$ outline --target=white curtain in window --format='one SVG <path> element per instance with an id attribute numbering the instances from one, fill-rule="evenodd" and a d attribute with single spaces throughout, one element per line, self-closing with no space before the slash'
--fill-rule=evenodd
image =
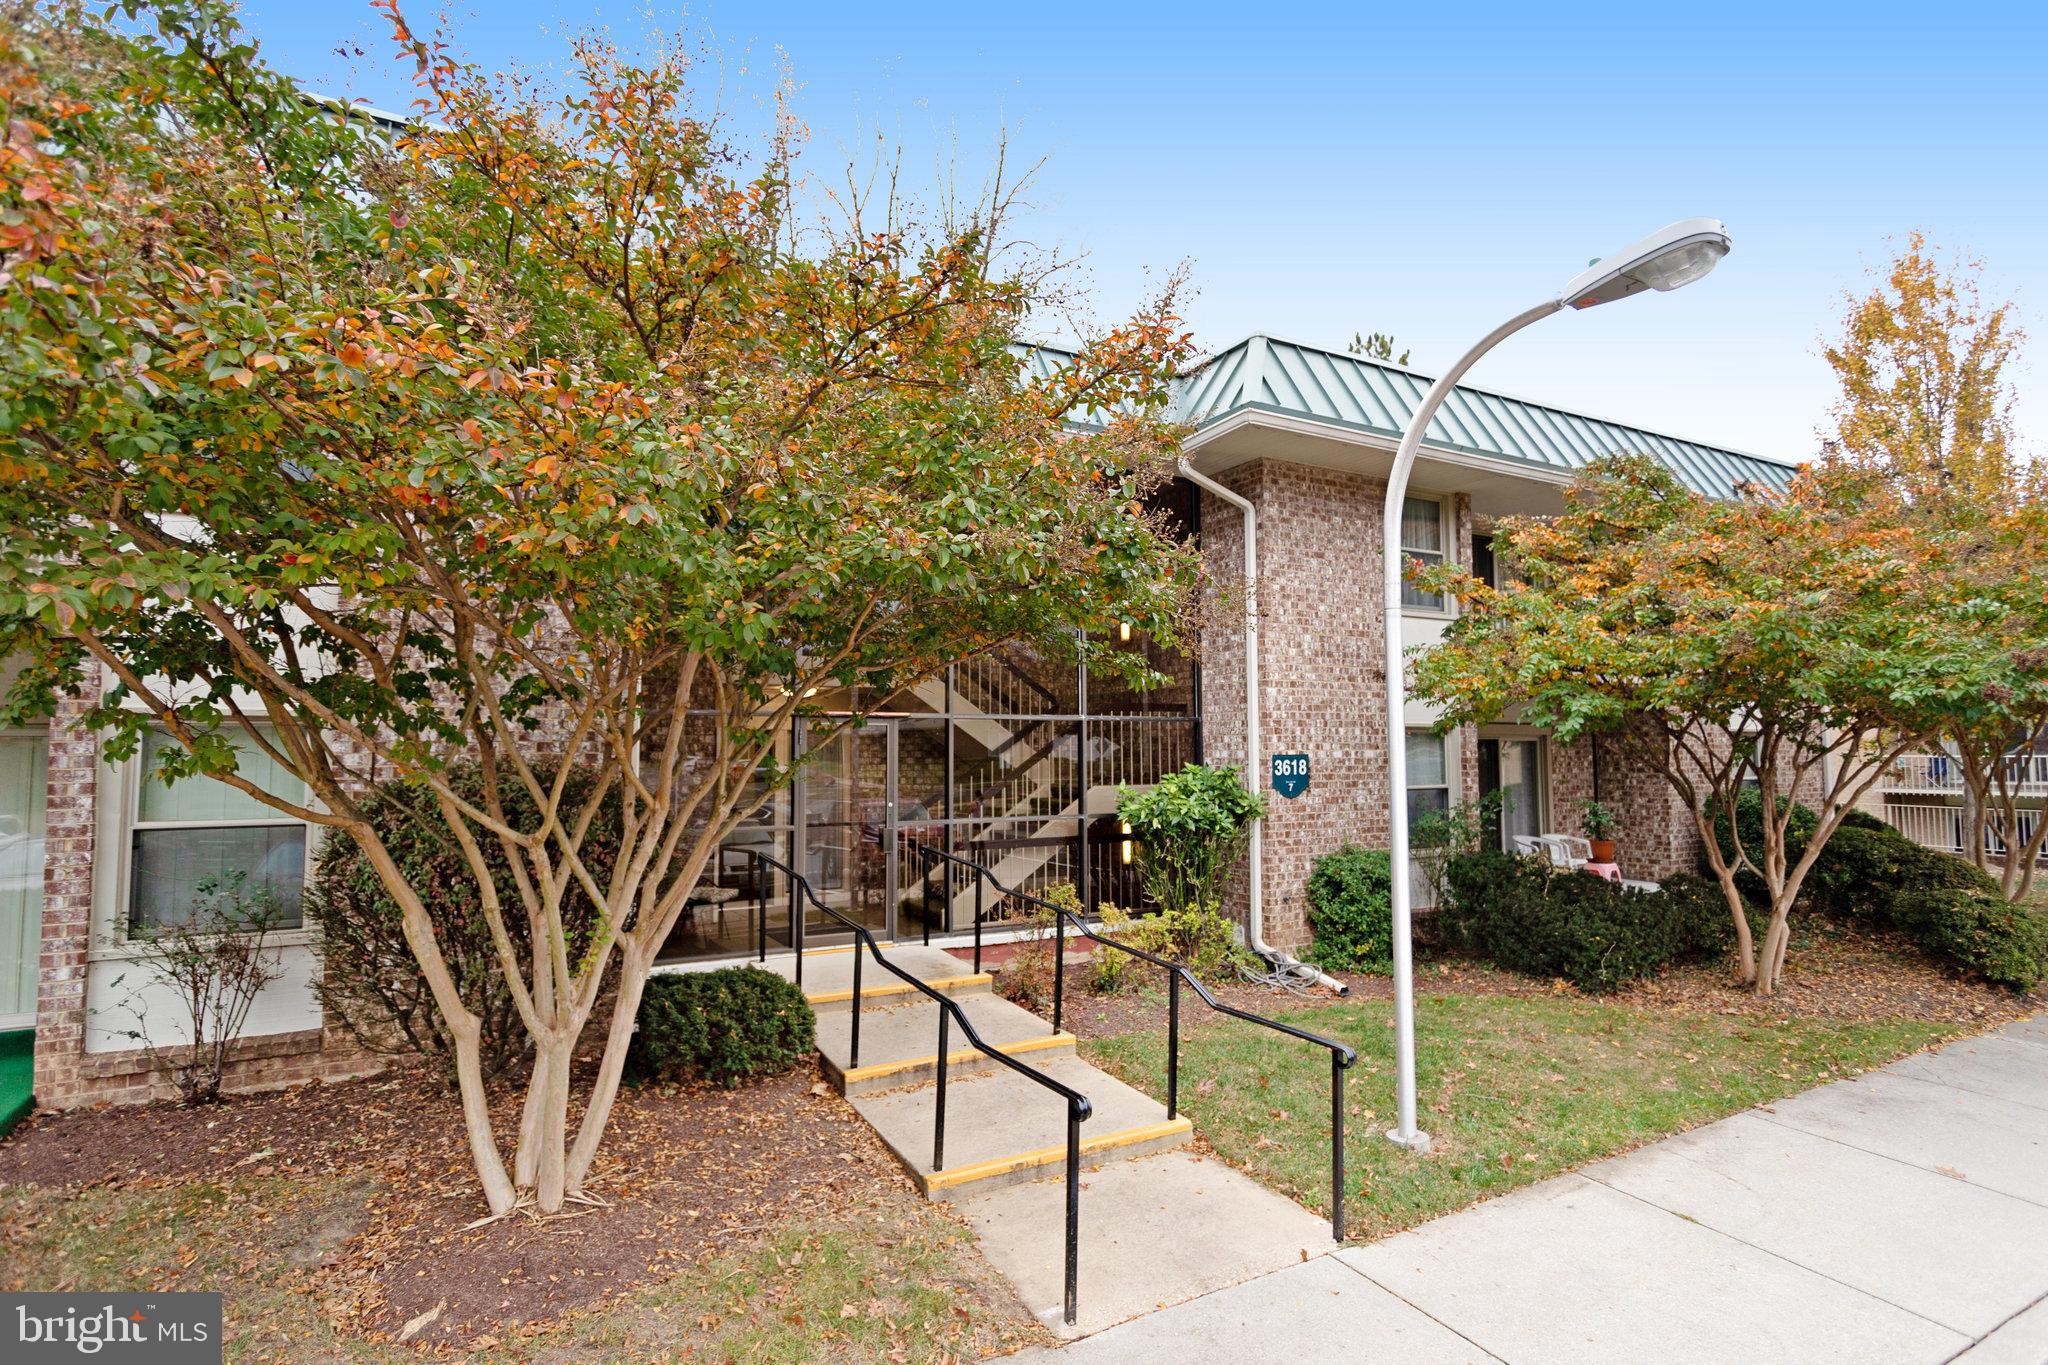
<path id="1" fill-rule="evenodd" d="M 1499 741 L 1499 789 L 1503 801 L 1501 814 L 1502 844 L 1504 851 L 1514 851 L 1516 835 L 1533 836 L 1545 833 L 1546 818 L 1540 785 L 1537 741 L 1529 739 Z"/>
<path id="2" fill-rule="evenodd" d="M 42 923 L 41 908 L 44 877 L 46 740 L 40 736 L 0 736 L 0 1015 L 31 1014 L 36 1007 Z"/>
<path id="3" fill-rule="evenodd" d="M 1443 505 L 1434 499 L 1409 497 L 1404 500 L 1402 515 L 1401 549 L 1404 560 L 1419 560 L 1430 567 L 1439 564 L 1445 559 L 1446 537 L 1443 522 Z M 1404 607 L 1435 611 L 1443 610 L 1445 604 L 1442 596 L 1420 591 L 1404 580 L 1402 591 L 1402 603 Z"/>

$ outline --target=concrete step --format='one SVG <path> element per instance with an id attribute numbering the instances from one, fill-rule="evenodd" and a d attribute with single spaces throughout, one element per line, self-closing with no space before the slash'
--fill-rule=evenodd
<path id="1" fill-rule="evenodd" d="M 949 996 L 963 996 L 989 993 L 992 978 L 986 973 L 974 973 L 969 965 L 938 948 L 898 944 L 881 948 L 886 958 Z M 851 1008 L 854 954 L 851 947 L 836 947 L 805 951 L 803 984 L 807 998 L 819 1015 Z M 862 950 L 862 1002 L 880 1005 L 903 1002 L 906 997 L 922 997 L 917 989 L 880 966 Z M 795 955 L 783 952 L 758 965 L 795 980 Z"/>
<path id="2" fill-rule="evenodd" d="M 848 1067 L 853 1014 L 850 1009 L 829 1010 L 818 1017 L 817 1043 L 826 1078 L 849 1097 L 934 1080 L 940 1006 L 921 995 L 909 997 L 889 997 L 904 1002 L 862 1009 L 860 1066 Z M 994 994 L 967 994 L 957 1001 L 982 1038 L 1010 1055 L 1045 1057 L 1056 1053 L 1073 1054 L 1076 1038 L 1067 1032 L 1054 1033 L 1045 1021 Z M 949 1082 L 998 1068 L 1001 1064 L 970 1045 L 955 1019 L 949 1030 L 948 1064 Z"/>
<path id="3" fill-rule="evenodd" d="M 1166 1305 L 1179 1303 L 1321 1255 L 1334 1247 L 1328 1222 L 1215 1159 L 1183 1150 L 1112 1165 L 1087 1175 L 1081 1182 L 1079 1228 L 1079 1321 L 1071 1327 L 1063 1323 L 1065 1196 L 1063 1179 L 1044 1179 L 962 1199 L 956 1206 L 975 1228 L 984 1254 L 1017 1288 L 1025 1303 L 1045 1325 L 1064 1338 L 1091 1333 Z M 1221 1359 L 1214 1351 L 1190 1352 L 1185 1337 L 1158 1360 Z M 1286 1342 L 1277 1358 L 1298 1359 L 1299 1342 Z M 1354 1344 L 1351 1359 L 1374 1359 Z"/>
<path id="4" fill-rule="evenodd" d="M 947 1200 L 1065 1172 L 1067 1108 L 1062 1096 L 1007 1069 L 1001 1067 L 948 1084 L 945 1167 L 936 1173 L 931 1169 L 936 1085 L 856 1097 L 851 1102 L 897 1156 L 927 1199 Z M 1163 1105 L 1069 1054 L 1026 1059 L 1026 1064 L 1088 1097 L 1094 1113 L 1082 1126 L 1082 1161 L 1085 1168 L 1183 1146 L 1193 1133 L 1186 1116 L 1168 1120 Z"/>

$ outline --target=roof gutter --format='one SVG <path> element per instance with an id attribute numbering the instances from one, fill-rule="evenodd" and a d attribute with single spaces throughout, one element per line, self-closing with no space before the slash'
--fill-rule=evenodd
<path id="1" fill-rule="evenodd" d="M 1252 502 L 1196 470 L 1186 459 L 1178 462 L 1179 474 L 1197 487 L 1213 494 L 1240 511 L 1244 528 L 1245 635 L 1246 765 L 1243 777 L 1248 788 L 1257 795 L 1263 759 L 1261 751 L 1258 630 L 1256 512 Z M 1252 822 L 1249 846 L 1247 941 L 1254 952 L 1282 967 L 1312 973 L 1316 984 L 1326 986 L 1340 996 L 1348 995 L 1348 987 L 1323 972 L 1266 943 L 1263 937 L 1262 817 Z"/>

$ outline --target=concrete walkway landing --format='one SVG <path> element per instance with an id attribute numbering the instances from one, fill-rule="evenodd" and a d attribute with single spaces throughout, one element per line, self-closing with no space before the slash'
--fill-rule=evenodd
<path id="1" fill-rule="evenodd" d="M 1309 1261 L 1117 1326 L 1061 1351 L 1054 1365 L 1219 1359 L 1247 1362 L 1509 1362 L 1897 1362 L 1901 1365 L 2041 1365 L 2048 1360 L 2048 1015 L 1722 1121 L 1373 1243 Z"/>
<path id="2" fill-rule="evenodd" d="M 1073 1037 L 991 992 L 991 978 L 941 950 L 915 945 L 884 945 L 885 958 L 950 997 L 987 1043 L 1019 1065 L 1087 1096 L 1093 1113 L 1081 1126 L 1078 1323 L 1064 1324 L 1066 1103 L 1059 1094 L 972 1048 L 956 1026 L 948 1040 L 944 1165 L 933 1169 L 939 1005 L 868 958 L 862 969 L 859 1055 L 853 1053 L 852 953 L 832 948 L 805 954 L 804 989 L 818 1012 L 817 1043 L 824 1075 L 870 1124 L 926 1198 L 950 1201 L 976 1228 L 983 1251 L 1040 1319 L 1061 1336 L 1098 1331 L 1134 1316 L 1253 1278 L 1332 1249 L 1327 1223 L 1237 1171 L 1182 1150 L 1194 1132 L 1186 1116 L 1169 1117 L 1160 1102 L 1079 1059 Z M 786 953 L 765 964 L 793 976 L 795 959 Z"/>

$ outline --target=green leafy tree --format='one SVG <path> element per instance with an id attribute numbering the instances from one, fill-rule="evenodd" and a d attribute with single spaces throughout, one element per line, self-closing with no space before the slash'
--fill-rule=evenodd
<path id="1" fill-rule="evenodd" d="M 1732 499 L 1705 499 L 1646 457 L 1618 457 L 1591 467 L 1568 493 L 1566 512 L 1555 520 L 1511 519 L 1497 527 L 1496 544 L 1518 576 L 1500 590 L 1451 567 L 1419 575 L 1432 590 L 1455 592 L 1467 609 L 1416 665 L 1416 691 L 1444 707 L 1444 725 L 1492 722 L 1511 706 L 1562 741 L 1610 731 L 1657 767 L 1690 811 L 1734 922 L 1741 977 L 1768 995 L 1780 980 L 1789 938 L 1788 915 L 1815 860 L 1859 799 L 1902 753 L 1938 731 L 1945 717 L 1999 676 L 1997 641 L 2012 625 L 2009 607 L 1950 569 L 1966 538 L 1911 516 L 1886 482 L 1844 467 L 1801 472 L 1784 493 L 1751 489 Z M 1756 840 L 1738 838 L 1727 850 L 1714 837 L 1716 818 L 1735 829 L 1737 803 L 1751 780 L 1771 792 L 1797 792 L 1812 806 L 1816 824 L 1804 843 L 1786 836 L 1795 802 L 1766 804 Z M 1768 892 L 1769 920 L 1761 943 L 1754 943 L 1736 876 L 1747 870 Z"/>
<path id="2" fill-rule="evenodd" d="M 1395 342 L 1391 335 L 1376 332 L 1368 336 L 1357 332 L 1346 348 L 1349 353 L 1365 358 L 1405 366 L 1409 364 L 1410 352 L 1404 347 L 1397 358 L 1394 354 Z"/>
<path id="3" fill-rule="evenodd" d="M 470 1151 L 490 1210 L 556 1209 L 584 1184 L 607 1126 L 648 971 L 716 847 L 792 771 L 783 736 L 828 697 L 881 698 L 959 659 L 1023 640 L 1141 684 L 1153 675 L 1116 641 L 1122 622 L 1172 646 L 1182 639 L 1197 561 L 1140 509 L 1178 447 L 1164 388 L 1189 349 L 1167 295 L 1041 378 L 1012 338 L 1060 278 L 1008 237 L 1010 186 L 938 211 L 857 195 L 823 218 L 810 212 L 793 124 L 736 145 L 695 109 L 681 59 L 630 60 L 596 39 L 576 43 L 561 92 L 476 71 L 382 0 L 400 53 L 417 66 L 422 120 L 395 132 L 302 92 L 264 64 L 221 0 L 127 0 L 109 17 L 77 5 L 9 9 L 0 25 L 0 91 L 11 129 L 0 162 L 0 650 L 27 658 L 0 724 L 48 713 L 65 690 L 86 690 L 109 757 L 130 757 L 150 726 L 175 738 L 158 776 L 205 775 L 356 844 L 392 899 L 452 1045 Z M 422 789 L 467 863 L 534 1062 L 509 1162 L 490 1118 L 476 1016 L 452 981 L 428 900 L 365 817 L 358 794 L 393 775 Z M 265 790 L 237 766 L 234 736 L 306 783 L 304 801 Z M 571 1055 L 602 1004 L 601 1043 L 572 1133 Z M 583 855 L 605 802 L 618 804 L 608 873 Z M 562 914 L 572 886 L 598 910 L 586 939 Z M 451 779 L 456 764 L 476 765 L 480 788 Z"/>

